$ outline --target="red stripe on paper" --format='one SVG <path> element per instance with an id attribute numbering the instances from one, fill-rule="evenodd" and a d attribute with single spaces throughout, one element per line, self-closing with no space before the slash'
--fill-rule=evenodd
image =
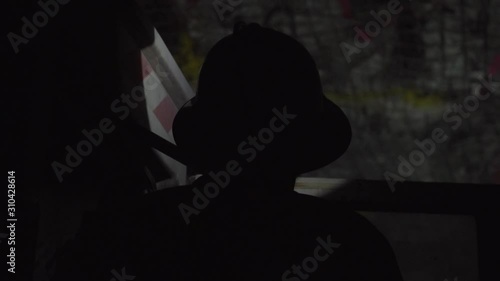
<path id="1" fill-rule="evenodd" d="M 172 129 L 173 120 L 176 114 L 178 109 L 177 108 L 170 97 L 171 96 L 168 96 L 163 99 L 153 111 L 155 115 L 162 125 L 164 129 L 168 132 Z"/>

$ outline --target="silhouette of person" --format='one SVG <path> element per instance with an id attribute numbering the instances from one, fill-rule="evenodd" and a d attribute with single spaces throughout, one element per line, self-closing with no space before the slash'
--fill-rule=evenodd
<path id="1" fill-rule="evenodd" d="M 233 33 L 219 41 L 209 52 L 200 72 L 197 95 L 180 110 L 174 120 L 173 131 L 176 144 L 192 170 L 201 176 L 192 185 L 163 190 L 149 195 L 133 208 L 118 211 L 116 216 L 99 225 L 98 242 L 91 245 L 99 255 L 94 255 L 86 270 L 96 272 L 85 276 L 94 280 L 110 280 L 112 269 L 136 280 L 288 280 L 292 281 L 309 280 L 398 281 L 402 279 L 395 257 L 389 244 L 379 231 L 363 217 L 352 210 L 341 208 L 323 199 L 296 193 L 293 189 L 297 175 L 325 166 L 340 157 L 350 145 L 351 133 L 349 121 L 341 109 L 323 95 L 319 74 L 314 61 L 306 49 L 294 39 L 284 34 L 253 24 L 237 24 Z M 75 255 L 90 256 L 89 251 L 83 250 Z"/>
<path id="2" fill-rule="evenodd" d="M 320 79 L 314 60 L 305 48 L 291 37 L 255 24 L 238 24 L 232 34 L 221 40 L 211 49 L 201 69 L 196 97 L 183 107 L 174 120 L 173 131 L 177 145 L 195 172 L 203 175 L 189 189 L 185 189 L 177 207 L 182 219 L 186 223 L 184 249 L 184 264 L 190 264 L 190 280 L 402 280 L 392 249 L 383 236 L 365 219 L 353 211 L 336 207 L 321 199 L 293 192 L 295 180 L 298 175 L 321 167 L 340 157 L 348 147 L 351 137 L 350 123 L 341 109 L 323 96 Z"/>

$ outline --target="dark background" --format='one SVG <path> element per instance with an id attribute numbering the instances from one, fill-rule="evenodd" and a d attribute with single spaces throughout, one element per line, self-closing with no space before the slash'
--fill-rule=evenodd
<path id="1" fill-rule="evenodd" d="M 474 218 L 478 232 L 468 231 L 468 235 L 478 236 L 480 278 L 484 280 L 493 278 L 495 259 L 491 256 L 498 248 L 496 225 L 498 192 L 500 161 L 498 110 L 498 93 L 490 97 L 455 131 L 449 131 L 450 139 L 439 147 L 408 180 L 416 181 L 398 185 L 396 193 L 391 193 L 384 180 L 384 171 L 397 171 L 398 155 L 406 155 L 415 148 L 412 140 L 426 138 L 434 128 L 447 126 L 442 120 L 442 113 L 454 103 L 461 103 L 477 84 L 474 75 L 492 75 L 498 82 L 500 39 L 498 35 L 500 1 L 411 1 L 401 1 L 405 9 L 349 64 L 338 47 L 341 42 L 353 43 L 355 25 L 362 27 L 371 19 L 370 11 L 384 9 L 388 1 L 243 1 L 220 20 L 211 1 L 87 1 L 71 0 L 26 44 L 21 44 L 19 54 L 14 54 L 6 36 L 1 44 L 4 68 L 2 96 L 6 98 L 4 117 L 7 139 L 5 146 L 7 170 L 15 170 L 17 183 L 16 207 L 19 220 L 17 229 L 17 280 L 49 280 L 57 265 L 55 259 L 60 250 L 78 231 L 84 212 L 96 209 L 103 198 L 111 198 L 115 202 L 138 195 L 150 185 L 142 167 L 156 161 L 126 129 L 117 130 L 61 184 L 55 178 L 49 163 L 64 158 L 64 146 L 80 141 L 82 128 L 93 128 L 98 121 L 109 114 L 109 104 L 122 93 L 141 81 L 140 49 L 152 44 L 152 26 L 155 26 L 194 89 L 198 72 L 208 50 L 221 38 L 230 33 L 236 20 L 254 21 L 292 35 L 305 45 L 315 58 L 321 75 L 325 94 L 341 106 L 351 120 L 354 138 L 348 152 L 337 162 L 305 176 L 358 179 L 345 193 L 334 193 L 328 198 L 339 204 L 348 204 L 362 211 L 409 213 L 457 214 Z M 4 34 L 20 32 L 22 16 L 30 17 L 40 9 L 35 1 L 8 1 L 2 9 Z M 434 280 L 450 279 L 459 274 L 443 267 L 434 271 Z M 138 108 L 130 121 L 145 122 L 145 108 Z M 388 215 L 379 226 L 392 222 L 395 230 L 397 221 Z M 0 244 L 4 258 L 6 242 Z M 462 262 L 477 263 L 472 257 Z"/>

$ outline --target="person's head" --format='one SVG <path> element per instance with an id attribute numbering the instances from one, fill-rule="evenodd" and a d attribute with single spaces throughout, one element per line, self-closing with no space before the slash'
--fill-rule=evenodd
<path id="1" fill-rule="evenodd" d="M 209 52 L 200 72 L 197 95 L 181 109 L 175 118 L 173 126 L 174 137 L 178 146 L 187 157 L 190 165 L 200 174 L 216 169 L 225 169 L 228 162 L 234 159 L 245 171 L 275 172 L 296 176 L 302 173 L 325 166 L 342 155 L 350 144 L 351 132 L 349 123 L 343 112 L 323 95 L 320 79 L 314 60 L 305 48 L 296 40 L 284 34 L 253 24 L 237 26 L 233 33 L 219 41 Z"/>

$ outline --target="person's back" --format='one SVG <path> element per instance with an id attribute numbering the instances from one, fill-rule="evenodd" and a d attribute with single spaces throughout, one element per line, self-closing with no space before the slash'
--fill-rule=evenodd
<path id="1" fill-rule="evenodd" d="M 143 214 L 137 213 L 140 234 L 136 237 L 138 250 L 127 263 L 128 272 L 133 272 L 147 280 L 163 277 L 167 280 L 350 280 L 402 280 L 394 255 L 388 243 L 375 227 L 360 215 L 351 210 L 334 206 L 331 202 L 292 191 L 275 193 L 244 188 L 240 185 L 227 187 L 200 212 L 189 217 L 189 224 L 186 224 L 178 205 L 191 203 L 194 195 L 193 188 L 203 192 L 199 185 L 158 192 L 143 201 Z"/>

